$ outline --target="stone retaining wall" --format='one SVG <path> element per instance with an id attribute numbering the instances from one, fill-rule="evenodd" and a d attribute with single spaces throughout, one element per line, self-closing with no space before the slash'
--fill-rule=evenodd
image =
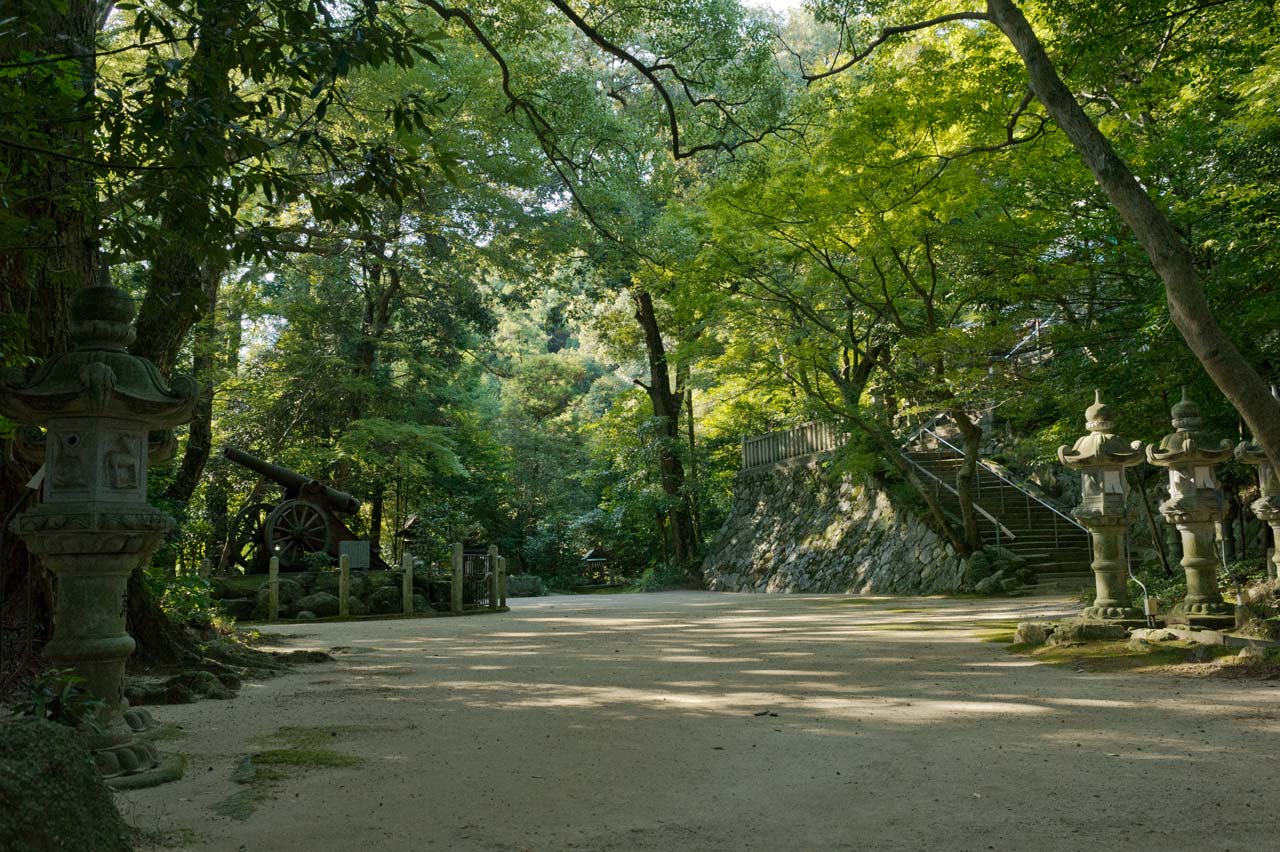
<path id="1" fill-rule="evenodd" d="M 716 591 L 915 594 L 957 591 L 963 586 L 965 565 L 946 541 L 929 529 L 911 510 L 895 505 L 885 492 L 847 475 L 833 480 L 824 470 L 820 457 L 806 457 L 739 474 L 730 515 L 716 537 L 702 567 L 709 588 Z"/>

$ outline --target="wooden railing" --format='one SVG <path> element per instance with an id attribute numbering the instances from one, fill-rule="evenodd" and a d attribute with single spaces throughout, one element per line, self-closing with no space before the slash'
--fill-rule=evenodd
<path id="1" fill-rule="evenodd" d="M 754 437 L 744 438 L 742 444 L 742 470 L 769 465 L 788 459 L 830 451 L 842 445 L 847 438 L 832 424 L 811 422 L 787 430 L 777 431 Z"/>

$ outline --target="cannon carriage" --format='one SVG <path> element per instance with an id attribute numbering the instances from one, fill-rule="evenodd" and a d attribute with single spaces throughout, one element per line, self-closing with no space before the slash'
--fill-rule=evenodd
<path id="1" fill-rule="evenodd" d="M 304 570 L 306 555 L 323 552 L 336 559 L 342 542 L 359 540 L 342 519 L 341 515 L 350 515 L 359 511 L 360 501 L 350 494 L 324 485 L 300 473 L 265 461 L 233 447 L 222 450 L 226 458 L 282 486 L 285 494 L 278 503 L 260 502 L 252 503 L 241 510 L 233 520 L 229 534 L 230 560 L 249 574 L 266 573 L 268 560 L 274 555 L 280 557 L 281 571 Z M 370 567 L 380 569 L 390 568 L 375 550 L 370 555 Z"/>

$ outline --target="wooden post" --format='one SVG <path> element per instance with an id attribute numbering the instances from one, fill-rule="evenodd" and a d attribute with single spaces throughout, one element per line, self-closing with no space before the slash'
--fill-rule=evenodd
<path id="1" fill-rule="evenodd" d="M 402 557 L 402 587 L 403 613 L 407 615 L 414 613 L 413 600 L 413 556 L 406 550 Z"/>
<path id="2" fill-rule="evenodd" d="M 349 617 L 350 568 L 350 560 L 348 554 L 342 554 L 339 558 L 339 617 Z"/>
<path id="3" fill-rule="evenodd" d="M 272 556 L 269 563 L 268 582 L 269 586 L 268 607 L 268 622 L 274 622 L 278 621 L 279 601 L 279 569 L 280 561 L 278 556 Z"/>
<path id="4" fill-rule="evenodd" d="M 461 613 L 463 606 L 463 545 L 459 542 L 455 542 L 452 547 L 451 561 L 452 565 L 451 588 L 451 597 L 450 610 L 456 614 Z"/>
<path id="5" fill-rule="evenodd" d="M 490 545 L 488 549 L 488 569 L 489 591 L 489 610 L 496 611 L 498 607 L 498 548 L 494 545 Z"/>
<path id="6" fill-rule="evenodd" d="M 499 555 L 498 562 L 499 603 L 501 607 L 507 607 L 507 577 L 506 558 Z"/>

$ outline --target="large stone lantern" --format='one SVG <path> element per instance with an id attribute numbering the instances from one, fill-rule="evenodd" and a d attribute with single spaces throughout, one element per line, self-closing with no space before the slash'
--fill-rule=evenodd
<path id="1" fill-rule="evenodd" d="M 1272 531 L 1274 548 L 1271 561 L 1267 564 L 1268 577 L 1276 580 L 1280 575 L 1280 476 L 1257 442 L 1241 442 L 1235 449 L 1236 458 L 1243 462 L 1257 467 L 1261 497 L 1251 504 L 1250 508 L 1258 518 L 1268 524 Z M 1280 397 L 1273 388 L 1273 395 Z"/>
<path id="2" fill-rule="evenodd" d="M 1149 444 L 1146 451 L 1148 462 L 1168 469 L 1170 496 L 1159 508 L 1166 521 L 1177 526 L 1183 545 L 1182 565 L 1186 574 L 1187 598 L 1173 608 L 1173 615 L 1193 624 L 1216 626 L 1231 625 L 1234 621 L 1234 608 L 1223 600 L 1217 581 L 1218 561 L 1214 553 L 1215 523 L 1221 515 L 1221 503 L 1214 468 L 1231 457 L 1232 447 L 1228 440 L 1216 441 L 1199 429 L 1204 424 L 1198 406 L 1188 399 L 1184 389 L 1182 400 L 1172 407 L 1172 423 L 1176 431 L 1164 437 L 1158 446 Z"/>
<path id="3" fill-rule="evenodd" d="M 68 669 L 84 679 L 87 691 L 102 702 L 94 718 L 84 720 L 84 730 L 102 775 L 130 786 L 166 778 L 172 767 L 162 766 L 153 747 L 134 738 L 124 714 L 129 706 L 123 696 L 124 664 L 136 645 L 126 631 L 126 590 L 130 572 L 145 564 L 174 522 L 146 502 L 148 460 L 173 449 L 170 428 L 190 420 L 198 390 L 196 382 L 183 376 L 168 385 L 151 362 L 129 355 L 125 347 L 134 341 L 134 302 L 123 292 L 111 287 L 90 287 L 74 293 L 71 305 L 73 351 L 48 360 L 29 381 L 22 369 L 11 368 L 0 374 L 0 412 L 20 423 L 44 428 L 43 442 L 19 441 L 23 453 L 44 464 L 43 502 L 17 518 L 12 528 L 57 579 L 53 637 L 43 651 L 55 668 Z"/>
<path id="4" fill-rule="evenodd" d="M 1126 442 L 1114 433 L 1114 421 L 1111 408 L 1102 402 L 1099 393 L 1095 390 L 1095 403 L 1086 409 L 1086 427 L 1089 434 L 1077 440 L 1070 450 L 1064 445 L 1058 448 L 1058 458 L 1065 467 L 1081 471 L 1081 503 L 1071 512 L 1091 533 L 1096 593 L 1094 604 L 1080 612 L 1083 618 L 1120 622 L 1145 623 L 1143 613 L 1132 605 L 1128 591 L 1125 552 L 1127 529 L 1127 500 L 1129 489 L 1125 469 L 1143 461 L 1142 441 Z"/>

